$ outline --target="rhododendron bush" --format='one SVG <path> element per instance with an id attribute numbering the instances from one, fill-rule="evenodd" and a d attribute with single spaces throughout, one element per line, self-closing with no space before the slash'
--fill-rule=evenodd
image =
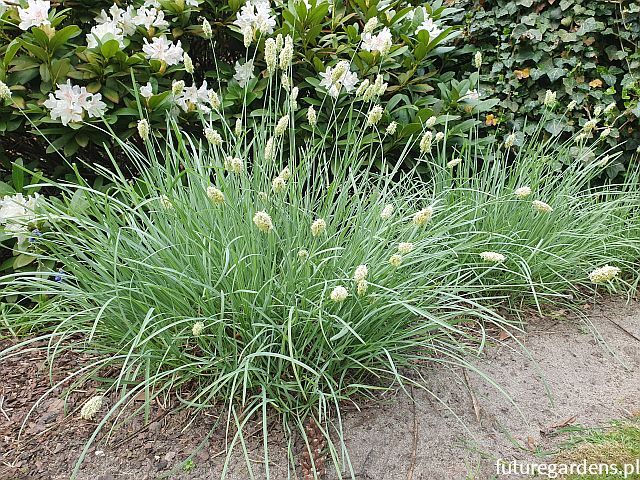
<path id="1" fill-rule="evenodd" d="M 61 150 L 68 158 L 87 146 L 92 156 L 101 156 L 101 144 L 111 141 L 107 129 L 121 138 L 131 137 L 141 116 L 147 116 L 153 131 L 162 132 L 169 116 L 189 130 L 196 131 L 202 114 L 215 123 L 222 117 L 247 129 L 254 119 L 260 120 L 267 95 L 296 101 L 295 117 L 302 119 L 324 102 L 335 102 L 338 114 L 354 102 L 365 103 L 381 99 L 386 102 L 383 122 L 394 127 L 384 142 L 386 150 L 399 149 L 403 140 L 422 130 L 424 121 L 437 114 L 440 126 L 447 125 L 452 141 L 474 125 L 477 112 L 493 105 L 474 94 L 474 79 L 454 79 L 453 72 L 447 72 L 447 59 L 458 32 L 448 17 L 456 11 L 438 2 L 416 6 L 404 1 L 363 1 L 347 2 L 250 0 L 245 3 L 235 0 L 213 6 L 198 0 L 103 3 L 80 6 L 63 1 L 59 4 L 41 0 L 22 0 L 17 4 L 0 2 L 0 133 L 5 152 L 4 171 L 9 170 L 9 161 L 30 152 L 32 157 Z M 330 120 L 321 114 L 314 119 L 321 127 Z M 242 118 L 243 106 L 253 111 L 253 118 Z M 338 146 L 344 136 L 336 131 Z M 282 75 L 293 69 L 292 76 Z"/>

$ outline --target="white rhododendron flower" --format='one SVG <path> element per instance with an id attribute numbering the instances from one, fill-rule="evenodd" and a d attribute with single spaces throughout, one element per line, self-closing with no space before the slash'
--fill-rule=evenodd
<path id="1" fill-rule="evenodd" d="M 252 58 L 245 63 L 243 65 L 236 61 L 235 68 L 235 73 L 233 78 L 238 81 L 239 85 L 243 88 L 255 77 L 253 72 L 254 68 L 254 63 Z"/>
<path id="2" fill-rule="evenodd" d="M 148 83 L 144 86 L 140 87 L 139 91 L 141 96 L 146 99 L 150 98 L 153 94 L 153 88 L 151 82 L 146 82 Z"/>
<path id="3" fill-rule="evenodd" d="M 133 20 L 136 13 L 134 6 L 128 6 L 126 10 L 121 9 L 115 3 L 109 10 L 109 15 L 103 9 L 101 12 L 95 19 L 98 24 L 109 23 L 114 23 L 119 28 L 120 28 L 125 36 L 129 36 L 134 34 L 136 30 L 136 25 Z"/>
<path id="4" fill-rule="evenodd" d="M 337 303 L 343 302 L 348 296 L 348 290 L 343 286 L 336 286 L 332 291 L 330 295 L 331 300 Z"/>
<path id="5" fill-rule="evenodd" d="M 136 15 L 131 20 L 135 25 L 145 27 L 148 31 L 152 28 L 164 29 L 168 27 L 169 23 L 164 18 L 164 12 L 155 7 L 149 8 L 143 6 L 137 10 Z"/>
<path id="6" fill-rule="evenodd" d="M 589 274 L 589 278 L 593 283 L 597 284 L 606 282 L 614 279 L 620 272 L 620 268 L 608 265 L 595 269 Z"/>
<path id="7" fill-rule="evenodd" d="M 197 110 L 208 114 L 211 110 L 209 106 L 211 97 L 210 92 L 207 87 L 207 82 L 203 81 L 202 85 L 198 87 L 194 85 L 188 87 L 184 87 L 175 100 L 176 104 L 185 112 L 193 111 Z"/>
<path id="8" fill-rule="evenodd" d="M 350 66 L 349 62 L 342 60 L 334 67 L 327 67 L 325 71 L 320 73 L 321 79 L 320 86 L 326 88 L 330 97 L 337 98 L 340 92 L 343 88 L 348 93 L 352 92 L 355 88 L 358 81 L 358 78 L 356 73 L 350 71 Z"/>
<path id="9" fill-rule="evenodd" d="M 434 22 L 432 18 L 426 16 L 422 24 L 417 27 L 416 31 L 416 35 L 421 31 L 427 31 L 429 35 L 429 40 L 431 41 L 442 33 L 443 31 L 438 24 Z"/>
<path id="10" fill-rule="evenodd" d="M 484 261 L 496 263 L 501 263 L 505 261 L 506 257 L 502 254 L 496 252 L 486 251 L 485 252 L 481 252 L 479 255 Z"/>
<path id="11" fill-rule="evenodd" d="M 86 87 L 72 86 L 69 79 L 66 84 L 57 84 L 58 89 L 53 93 L 49 93 L 49 99 L 44 102 L 44 106 L 49 109 L 51 118 L 55 120 L 59 118 L 64 126 L 71 122 L 78 122 L 82 121 L 84 112 L 91 118 L 103 116 L 107 105 L 101 101 L 102 96 L 98 93 L 94 94 L 87 92 Z"/>
<path id="12" fill-rule="evenodd" d="M 388 54 L 392 46 L 392 35 L 389 29 L 386 27 L 376 35 L 369 33 L 363 33 L 362 38 L 362 48 L 367 51 L 373 52 L 377 52 L 381 55 L 385 55 Z"/>
<path id="13" fill-rule="evenodd" d="M 162 36 L 153 38 L 150 44 L 146 38 L 144 38 L 145 43 L 142 49 L 145 54 L 147 59 L 152 60 L 157 60 L 165 63 L 169 66 L 178 64 L 182 61 L 184 52 L 181 46 L 181 42 L 178 40 L 175 45 L 168 40 L 163 34 Z"/>
<path id="14" fill-rule="evenodd" d="M 4 230 L 4 232 L 9 233 L 19 238 L 20 244 L 28 230 L 28 225 L 36 220 L 36 208 L 39 201 L 39 196 L 37 193 L 33 196 L 24 197 L 20 192 L 12 196 L 6 196 L 0 200 L 0 231 Z"/>
<path id="15" fill-rule="evenodd" d="M 233 24 L 237 26 L 243 35 L 245 47 L 249 47 L 258 32 L 265 34 L 272 34 L 276 25 L 276 20 L 271 9 L 269 0 L 248 0 L 237 14 L 236 19 Z"/>
<path id="16" fill-rule="evenodd" d="M 90 32 L 86 36 L 87 44 L 88 48 L 96 48 L 110 40 L 117 40 L 121 49 L 125 48 L 123 32 L 117 25 L 115 22 L 108 22 L 93 26 Z"/>
<path id="17" fill-rule="evenodd" d="M 51 24 L 48 17 L 50 6 L 50 2 L 41 0 L 29 0 L 26 8 L 18 7 L 17 11 L 20 19 L 19 28 L 24 31 L 28 30 L 32 27 L 50 26 Z"/>

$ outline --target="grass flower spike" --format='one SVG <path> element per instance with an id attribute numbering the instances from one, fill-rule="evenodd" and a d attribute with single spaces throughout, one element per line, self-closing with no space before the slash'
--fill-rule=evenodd
<path id="1" fill-rule="evenodd" d="M 424 208 L 419 211 L 415 213 L 412 220 L 415 225 L 419 227 L 424 226 L 428 222 L 429 222 L 433 215 L 433 207 L 429 206 L 429 207 Z"/>
<path id="2" fill-rule="evenodd" d="M 518 198 L 523 199 L 531 195 L 532 191 L 530 187 L 526 186 L 523 186 L 518 188 L 514 191 L 514 195 Z"/>
<path id="3" fill-rule="evenodd" d="M 484 251 L 486 252 L 481 252 L 479 255 L 484 261 L 496 263 L 501 263 L 505 261 L 506 257 L 502 254 L 496 252 L 488 251 Z"/>
<path id="4" fill-rule="evenodd" d="M 592 283 L 597 284 L 605 283 L 612 280 L 617 277 L 621 270 L 617 267 L 606 265 L 605 266 L 595 269 L 589 274 L 589 278 Z"/>
<path id="5" fill-rule="evenodd" d="M 553 212 L 553 208 L 545 202 L 537 200 L 533 200 L 532 205 L 533 209 L 541 213 L 548 213 L 546 214 Z"/>
<path id="6" fill-rule="evenodd" d="M 348 296 L 348 290 L 343 286 L 336 286 L 332 291 L 330 295 L 331 300 L 335 302 L 336 303 L 340 303 L 346 300 Z"/>
<path id="7" fill-rule="evenodd" d="M 80 418 L 87 420 L 91 420 L 100 410 L 103 404 L 104 396 L 98 395 L 90 398 L 82 407 L 80 413 Z"/>
<path id="8" fill-rule="evenodd" d="M 320 235 L 326 231 L 326 225 L 327 227 L 325 220 L 320 218 L 321 219 L 317 219 L 312 223 L 311 227 L 311 231 L 313 236 L 316 237 Z"/>
<path id="9" fill-rule="evenodd" d="M 253 222 L 260 231 L 264 233 L 267 233 L 273 230 L 273 225 L 271 217 L 267 213 L 263 211 L 259 211 L 255 213 L 253 218 Z"/>

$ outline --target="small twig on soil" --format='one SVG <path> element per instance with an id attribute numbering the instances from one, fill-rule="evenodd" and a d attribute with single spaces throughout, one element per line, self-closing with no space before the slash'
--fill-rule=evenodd
<path id="1" fill-rule="evenodd" d="M 140 428 L 112 447 L 116 449 L 128 442 L 142 432 L 148 429 L 151 423 L 159 422 L 165 418 L 170 412 L 170 410 L 168 410 L 164 413 L 153 422 L 150 422 Z"/>
<path id="2" fill-rule="evenodd" d="M 407 475 L 407 480 L 413 480 L 413 474 L 416 462 L 418 439 L 418 430 L 416 408 L 413 386 L 411 386 L 411 394 L 413 417 L 413 441 L 412 446 L 411 463 Z"/>
<path id="3" fill-rule="evenodd" d="M 604 317 L 608 320 L 621 330 L 632 338 L 639 342 L 640 342 L 640 337 L 629 331 L 623 327 L 615 321 L 610 318 L 609 319 L 609 315 Z"/>
<path id="4" fill-rule="evenodd" d="M 4 400 L 5 399 L 4 395 L 0 397 L 0 412 L 4 415 L 8 422 L 9 421 L 10 423 L 10 418 L 7 414 L 3 408 Z"/>
<path id="5" fill-rule="evenodd" d="M 466 369 L 463 369 L 463 374 L 464 380 L 466 384 L 471 398 L 474 411 L 478 423 L 481 423 L 481 418 L 480 407 L 474 392 L 471 386 Z"/>

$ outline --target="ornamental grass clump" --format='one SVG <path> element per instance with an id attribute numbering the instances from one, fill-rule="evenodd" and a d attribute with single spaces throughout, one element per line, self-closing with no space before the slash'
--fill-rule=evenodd
<path id="1" fill-rule="evenodd" d="M 106 372 L 119 372 L 103 385 L 101 396 L 116 395 L 102 418 L 99 406 L 84 416 L 98 421 L 97 431 L 130 407 L 138 414 L 157 400 L 176 400 L 195 410 L 216 407 L 226 422 L 229 449 L 223 475 L 233 452 L 243 452 L 249 472 L 256 470 L 244 446 L 257 421 L 262 422 L 265 466 L 268 459 L 271 423 L 281 422 L 291 451 L 297 437 L 311 449 L 305 425 L 311 425 L 324 436 L 323 457 L 306 454 L 305 468 L 320 470 L 313 459 L 331 464 L 341 477 L 353 478 L 341 422 L 343 400 L 355 401 L 392 386 L 424 388 L 410 373 L 426 361 L 472 368 L 468 356 L 482 352 L 485 341 L 474 332 L 518 326 L 515 320 L 506 321 L 495 307 L 510 304 L 558 302 L 597 283 L 614 289 L 629 279 L 636 281 L 640 242 L 638 173 L 631 171 L 625 184 L 591 187 L 603 169 L 598 162 L 577 162 L 560 174 L 554 167 L 575 151 L 534 138 L 510 163 L 502 149 L 463 151 L 456 169 L 446 167 L 450 160 L 437 144 L 428 146 L 411 170 L 401 170 L 404 158 L 389 163 L 382 148 L 363 143 L 364 135 L 384 135 L 375 125 L 363 130 L 368 112 L 352 112 L 352 119 L 339 127 L 348 131 L 350 141 L 340 149 L 330 147 L 332 131 L 317 132 L 322 142 L 295 145 L 293 113 L 274 109 L 270 118 L 258 118 L 242 137 L 234 137 L 229 124 L 223 124 L 224 142 L 219 145 L 183 133 L 171 121 L 162 144 L 154 134 L 146 136 L 144 150 L 120 142 L 139 175 L 131 180 L 117 168 L 93 167 L 106 181 L 107 188 L 94 188 L 85 183 L 48 185 L 57 197 L 40 198 L 27 222 L 42 227 L 36 240 L 39 269 L 0 280 L 2 300 L 21 297 L 4 316 L 14 328 L 33 329 L 49 340 L 52 362 L 64 348 L 85 349 L 99 359 L 79 367 L 83 378 L 105 378 Z M 266 155 L 265 147 L 276 132 L 283 144 Z M 532 209 L 532 197 L 552 209 Z M 593 275 L 604 264 L 608 271 Z M 422 131 L 412 142 L 421 144 Z"/>

